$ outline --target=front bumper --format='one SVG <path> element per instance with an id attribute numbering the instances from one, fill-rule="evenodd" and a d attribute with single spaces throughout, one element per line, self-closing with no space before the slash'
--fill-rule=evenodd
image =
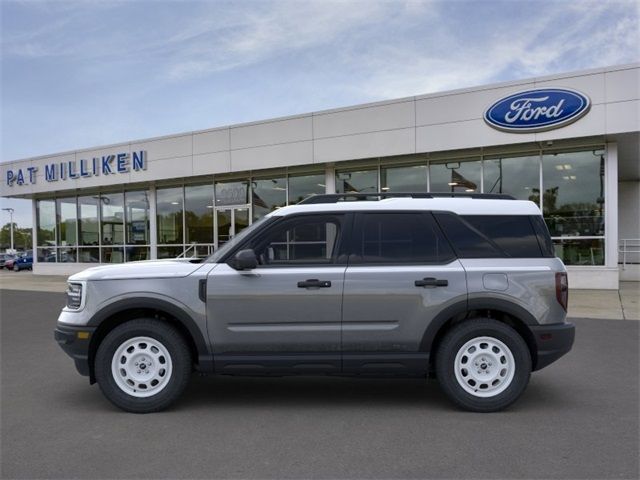
<path id="1" fill-rule="evenodd" d="M 560 324 L 534 326 L 530 327 L 536 343 L 537 351 L 537 360 L 533 370 L 539 370 L 549 365 L 570 351 L 573 345 L 575 336 L 575 326 L 571 323 L 564 323 Z"/>
<path id="2" fill-rule="evenodd" d="M 76 368 L 81 375 L 86 376 L 90 376 L 89 354 L 89 349 L 92 337 L 96 329 L 95 327 L 77 326 L 61 325 L 59 323 L 54 331 L 54 338 L 63 350 L 74 360 Z"/>

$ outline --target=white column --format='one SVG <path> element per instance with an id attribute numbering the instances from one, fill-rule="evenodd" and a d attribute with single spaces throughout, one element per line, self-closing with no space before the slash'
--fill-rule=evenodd
<path id="1" fill-rule="evenodd" d="M 149 201 L 150 230 L 150 259 L 157 259 L 157 229 L 156 194 L 156 187 L 152 185 L 149 188 L 149 193 L 148 197 Z"/>
<path id="2" fill-rule="evenodd" d="M 335 168 L 334 164 L 326 164 L 325 169 L 325 193 L 330 194 L 336 193 L 335 184 L 336 186 L 335 175 Z"/>
<path id="3" fill-rule="evenodd" d="M 37 256 L 37 201 L 34 197 L 32 200 L 32 247 L 33 255 L 34 271 L 37 263 L 38 263 Z"/>
<path id="4" fill-rule="evenodd" d="M 617 268 L 618 264 L 618 240 L 619 236 L 618 227 L 618 153 L 617 142 L 607 143 L 605 151 L 606 155 L 605 160 L 605 242 L 605 266 L 611 268 Z"/>

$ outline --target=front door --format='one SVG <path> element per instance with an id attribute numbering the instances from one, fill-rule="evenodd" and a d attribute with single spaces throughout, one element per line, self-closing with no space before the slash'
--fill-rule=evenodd
<path id="1" fill-rule="evenodd" d="M 230 207 L 221 207 L 216 209 L 216 249 L 218 248 L 231 239 L 249 225 L 249 205 L 242 205 L 244 206 Z"/>
<path id="2" fill-rule="evenodd" d="M 270 371 L 321 372 L 340 372 L 340 353 L 342 297 L 346 265 L 339 258 L 344 244 L 345 215 L 307 214 L 281 220 L 255 239 L 238 248 L 253 248 L 260 263 L 256 269 L 239 272 L 223 262 L 210 271 L 207 282 L 207 315 L 210 339 L 213 345 L 217 371 L 233 373 L 258 373 L 267 366 Z"/>

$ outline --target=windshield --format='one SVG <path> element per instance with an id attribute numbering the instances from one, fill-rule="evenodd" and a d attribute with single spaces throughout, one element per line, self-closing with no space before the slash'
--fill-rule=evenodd
<path id="1" fill-rule="evenodd" d="M 216 263 L 230 251 L 243 241 L 246 237 L 266 223 L 272 220 L 273 217 L 263 217 L 246 228 L 223 245 L 204 261 L 208 263 Z"/>

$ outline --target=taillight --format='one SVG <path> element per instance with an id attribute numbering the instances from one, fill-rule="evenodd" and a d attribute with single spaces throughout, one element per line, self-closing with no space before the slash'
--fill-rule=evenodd
<path id="1" fill-rule="evenodd" d="M 556 292 L 556 296 L 558 303 L 562 306 L 565 311 L 567 311 L 568 301 L 568 280 L 566 272 L 558 272 L 555 274 Z"/>

